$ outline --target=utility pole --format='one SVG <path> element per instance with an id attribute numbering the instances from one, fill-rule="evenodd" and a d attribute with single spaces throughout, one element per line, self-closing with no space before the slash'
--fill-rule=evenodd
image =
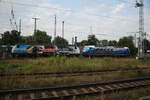
<path id="1" fill-rule="evenodd" d="M 64 38 L 64 21 L 62 21 L 62 38 Z"/>
<path id="2" fill-rule="evenodd" d="M 77 36 L 75 36 L 75 50 L 77 47 Z"/>
<path id="3" fill-rule="evenodd" d="M 90 28 L 90 34 L 93 35 L 93 30 L 91 25 Z"/>
<path id="4" fill-rule="evenodd" d="M 74 37 L 72 37 L 72 45 L 74 45 Z"/>
<path id="5" fill-rule="evenodd" d="M 140 8 L 139 9 L 139 34 L 138 47 L 138 57 L 136 58 L 141 59 L 144 57 L 144 40 L 143 42 L 144 38 L 144 10 L 143 12 L 144 5 L 143 1 L 145 0 L 138 0 L 140 1 L 136 1 L 136 7 Z"/>
<path id="6" fill-rule="evenodd" d="M 57 18 L 55 14 L 55 18 L 54 27 L 54 40 L 56 37 L 56 35 L 57 31 L 56 33 L 57 29 Z"/>
<path id="7" fill-rule="evenodd" d="M 137 36 L 135 32 L 134 37 L 134 44 L 136 48 L 137 46 Z"/>
<path id="8" fill-rule="evenodd" d="M 21 18 L 19 21 L 19 32 L 21 35 L 21 26 L 22 22 L 21 24 Z"/>
<path id="9" fill-rule="evenodd" d="M 34 19 L 34 35 L 36 33 L 37 29 L 37 20 L 39 20 L 39 18 L 31 18 Z"/>
<path id="10" fill-rule="evenodd" d="M 144 54 L 147 50 L 147 33 L 145 31 L 144 36 Z"/>
<path id="11" fill-rule="evenodd" d="M 37 25 L 37 20 L 39 20 L 39 18 L 31 18 L 34 19 L 34 36 L 36 34 L 37 30 L 36 31 Z M 36 41 L 36 37 L 34 37 L 33 40 Z"/>

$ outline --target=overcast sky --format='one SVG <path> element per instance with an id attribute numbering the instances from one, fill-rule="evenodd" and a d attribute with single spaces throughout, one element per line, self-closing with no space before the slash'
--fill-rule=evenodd
<path id="1" fill-rule="evenodd" d="M 95 34 L 107 34 L 105 35 L 96 35 L 96 36 L 99 40 L 106 39 L 111 40 L 116 39 L 117 41 L 120 37 L 124 36 L 133 35 L 135 34 L 129 32 L 137 32 L 138 30 L 138 10 L 135 6 L 135 0 L 0 0 L 0 31 L 1 33 L 8 30 L 12 29 L 12 26 L 10 25 L 11 11 L 12 5 L 13 7 L 16 20 L 18 24 L 21 17 L 22 21 L 22 35 L 27 36 L 27 35 L 31 35 L 33 34 L 34 26 L 34 22 L 32 18 L 37 17 L 41 19 L 37 21 L 37 29 L 44 31 L 46 31 L 49 35 L 53 36 L 54 32 L 54 16 L 56 13 L 57 17 L 57 36 L 61 36 L 62 32 L 61 31 L 61 26 L 62 21 L 65 21 L 65 38 L 71 42 L 72 37 L 77 36 L 79 41 L 86 39 L 89 34 L 91 34 L 91 26 L 92 28 L 92 33 Z M 145 32 L 150 33 L 150 0 L 145 0 L 145 6 L 144 10 L 145 16 Z"/>

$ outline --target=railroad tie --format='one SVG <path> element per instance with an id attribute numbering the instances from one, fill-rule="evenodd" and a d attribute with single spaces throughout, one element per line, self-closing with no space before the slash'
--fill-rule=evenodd
<path id="1" fill-rule="evenodd" d="M 30 93 L 30 98 L 33 99 L 35 98 L 35 94 L 34 93 Z"/>
<path id="2" fill-rule="evenodd" d="M 140 82 L 135 82 L 137 83 L 133 82 L 131 82 L 129 83 L 131 87 L 140 86 L 138 85 L 142 83 Z"/>
<path id="3" fill-rule="evenodd" d="M 72 100 L 76 100 L 77 99 L 75 95 L 74 97 L 73 95 Z"/>
<path id="4" fill-rule="evenodd" d="M 130 85 L 132 87 L 143 85 L 146 85 L 148 83 L 144 81 L 140 81 L 142 82 L 131 82 Z"/>
<path id="5" fill-rule="evenodd" d="M 124 84 L 119 84 L 117 85 L 123 88 L 128 88 L 128 85 Z"/>
<path id="6" fill-rule="evenodd" d="M 146 83 L 142 81 L 140 82 L 135 82 L 139 85 L 144 85 Z"/>
<path id="7" fill-rule="evenodd" d="M 123 87 L 118 86 L 120 85 L 113 84 L 112 86 L 116 89 L 121 89 Z"/>
<path id="8" fill-rule="evenodd" d="M 98 91 L 94 88 L 92 87 L 88 88 L 94 92 L 96 92 Z"/>
<path id="9" fill-rule="evenodd" d="M 150 80 L 147 80 L 144 82 L 149 83 L 150 83 Z"/>
<path id="10" fill-rule="evenodd" d="M 142 81 L 140 82 L 136 82 L 140 85 L 144 85 L 148 82 Z"/>
<path id="11" fill-rule="evenodd" d="M 44 92 L 41 93 L 41 94 L 43 98 L 47 98 L 49 96 Z"/>
<path id="12" fill-rule="evenodd" d="M 131 87 L 135 87 L 135 85 L 136 87 L 135 82 L 131 82 L 129 83 Z"/>
<path id="13" fill-rule="evenodd" d="M 135 86 L 139 86 L 139 82 L 131 82 L 131 84 L 133 84 Z"/>
<path id="14" fill-rule="evenodd" d="M 23 96 L 24 95 L 21 94 L 17 95 L 17 97 L 18 99 L 16 100 L 23 100 Z"/>
<path id="15" fill-rule="evenodd" d="M 76 95 L 80 94 L 76 89 L 72 89 L 73 93 Z"/>
<path id="16" fill-rule="evenodd" d="M 150 80 L 146 81 L 147 83 L 148 85 L 150 82 Z"/>
<path id="17" fill-rule="evenodd" d="M 56 91 L 53 91 L 51 92 L 54 97 L 59 97 Z"/>
<path id="18" fill-rule="evenodd" d="M 10 94 L 6 95 L 5 94 L 4 100 L 10 100 L 11 96 Z"/>
<path id="19" fill-rule="evenodd" d="M 70 95 L 67 90 L 63 90 L 62 93 L 66 96 Z"/>
<path id="20" fill-rule="evenodd" d="M 150 80 L 146 83 L 149 85 L 150 84 Z"/>
<path id="21" fill-rule="evenodd" d="M 101 90 L 103 92 L 107 90 L 108 89 L 106 89 L 103 87 L 98 86 L 97 88 Z"/>
<path id="22" fill-rule="evenodd" d="M 142 82 L 141 80 L 140 85 L 144 85 L 148 82 L 143 81 Z"/>
<path id="23" fill-rule="evenodd" d="M 144 81 L 140 82 L 140 85 L 149 85 L 150 84 L 149 80 L 147 83 L 147 81 Z"/>
<path id="24" fill-rule="evenodd" d="M 108 85 L 105 86 L 105 87 L 111 90 L 114 90 L 114 88 Z"/>
<path id="25" fill-rule="evenodd" d="M 81 89 L 84 93 L 88 93 L 88 90 L 84 88 L 81 88 Z"/>
<path id="26" fill-rule="evenodd" d="M 150 82 L 150 80 L 147 81 Z"/>

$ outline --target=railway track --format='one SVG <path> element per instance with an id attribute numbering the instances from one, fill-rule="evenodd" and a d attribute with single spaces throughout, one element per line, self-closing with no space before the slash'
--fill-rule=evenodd
<path id="1" fill-rule="evenodd" d="M 98 95 L 112 93 L 116 92 L 129 90 L 131 89 L 143 87 L 148 86 L 150 86 L 150 76 L 146 77 L 134 78 L 131 78 L 118 80 L 114 80 L 104 81 L 93 83 L 80 84 L 76 85 L 69 85 L 53 87 L 41 88 L 28 89 L 10 90 L 0 90 L 0 100 L 57 100 L 65 100 L 69 98 L 69 100 L 76 100 L 76 97 L 81 96 L 94 95 Z"/>
<path id="2" fill-rule="evenodd" d="M 20 77 L 35 76 L 48 76 L 46 75 L 51 76 L 60 77 L 67 76 L 71 76 L 86 75 L 91 75 L 105 73 L 112 72 L 127 71 L 137 71 L 146 70 L 150 70 L 150 67 L 144 67 L 142 68 L 131 68 L 117 69 L 112 69 L 102 70 L 88 71 L 82 71 L 68 72 L 43 72 L 29 73 L 24 73 L 10 74 L 6 74 L 2 73 L 1 72 L 0 77 Z"/>

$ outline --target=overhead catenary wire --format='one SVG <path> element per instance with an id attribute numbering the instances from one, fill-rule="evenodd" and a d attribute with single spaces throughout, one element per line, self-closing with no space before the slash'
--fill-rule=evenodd
<path id="1" fill-rule="evenodd" d="M 21 5 L 21 6 L 30 6 L 30 7 L 45 8 L 45 9 L 64 10 L 64 11 L 69 11 L 69 12 L 77 13 L 78 12 L 72 11 L 73 10 L 61 9 L 61 8 L 50 7 L 50 6 L 40 6 L 41 5 L 27 4 L 27 3 L 20 3 L 20 2 L 15 2 L 13 1 L 13 4 L 16 4 L 16 5 Z M 89 15 L 97 16 L 97 17 L 104 17 L 104 18 L 117 19 L 117 20 L 120 20 L 121 23 L 122 20 L 126 21 L 125 20 L 129 20 L 133 22 L 136 22 L 135 20 L 133 21 L 133 20 L 131 20 L 129 18 L 120 18 L 119 16 L 109 16 L 109 15 L 101 15 L 101 14 L 90 14 L 90 13 L 85 13 Z M 2 1 L 2 2 L 6 2 L 6 1 Z M 124 2 L 125 0 L 123 0 Z M 128 0 L 126 0 L 127 2 Z M 122 1 L 122 0 L 119 0 Z M 138 21 L 137 22 L 138 22 Z"/>
<path id="2" fill-rule="evenodd" d="M 68 11 L 74 13 L 78 13 L 74 11 L 73 10 L 65 9 L 58 8 L 47 6 L 43 6 L 31 4 L 24 3 L 16 2 L 12 1 L 14 2 L 11 1 L 12 3 L 17 5 L 24 6 L 28 6 L 32 7 L 43 8 L 57 10 L 61 10 Z M 86 13 L 86 14 L 95 16 L 100 17 L 102 17 L 112 19 L 122 20 L 125 21 L 130 20 L 130 22 L 133 21 L 134 23 L 137 22 L 127 18 L 120 18 L 120 16 L 114 16 L 106 15 L 96 14 Z M 8 3 L 10 2 L 3 1 L 3 3 Z M 123 0 L 121 0 L 121 1 L 122 1 Z M 126 0 L 126 2 L 127 2 L 127 1 Z"/>
<path id="3" fill-rule="evenodd" d="M 27 6 L 39 8 L 44 8 L 48 9 L 59 10 L 70 11 L 70 9 L 57 8 L 48 6 L 42 6 L 34 4 L 23 3 L 19 2 L 13 2 L 15 1 L 11 2 L 12 3 L 16 5 L 25 6 Z M 10 2 L 4 1 L 1 2 L 4 3 L 10 4 Z"/>

